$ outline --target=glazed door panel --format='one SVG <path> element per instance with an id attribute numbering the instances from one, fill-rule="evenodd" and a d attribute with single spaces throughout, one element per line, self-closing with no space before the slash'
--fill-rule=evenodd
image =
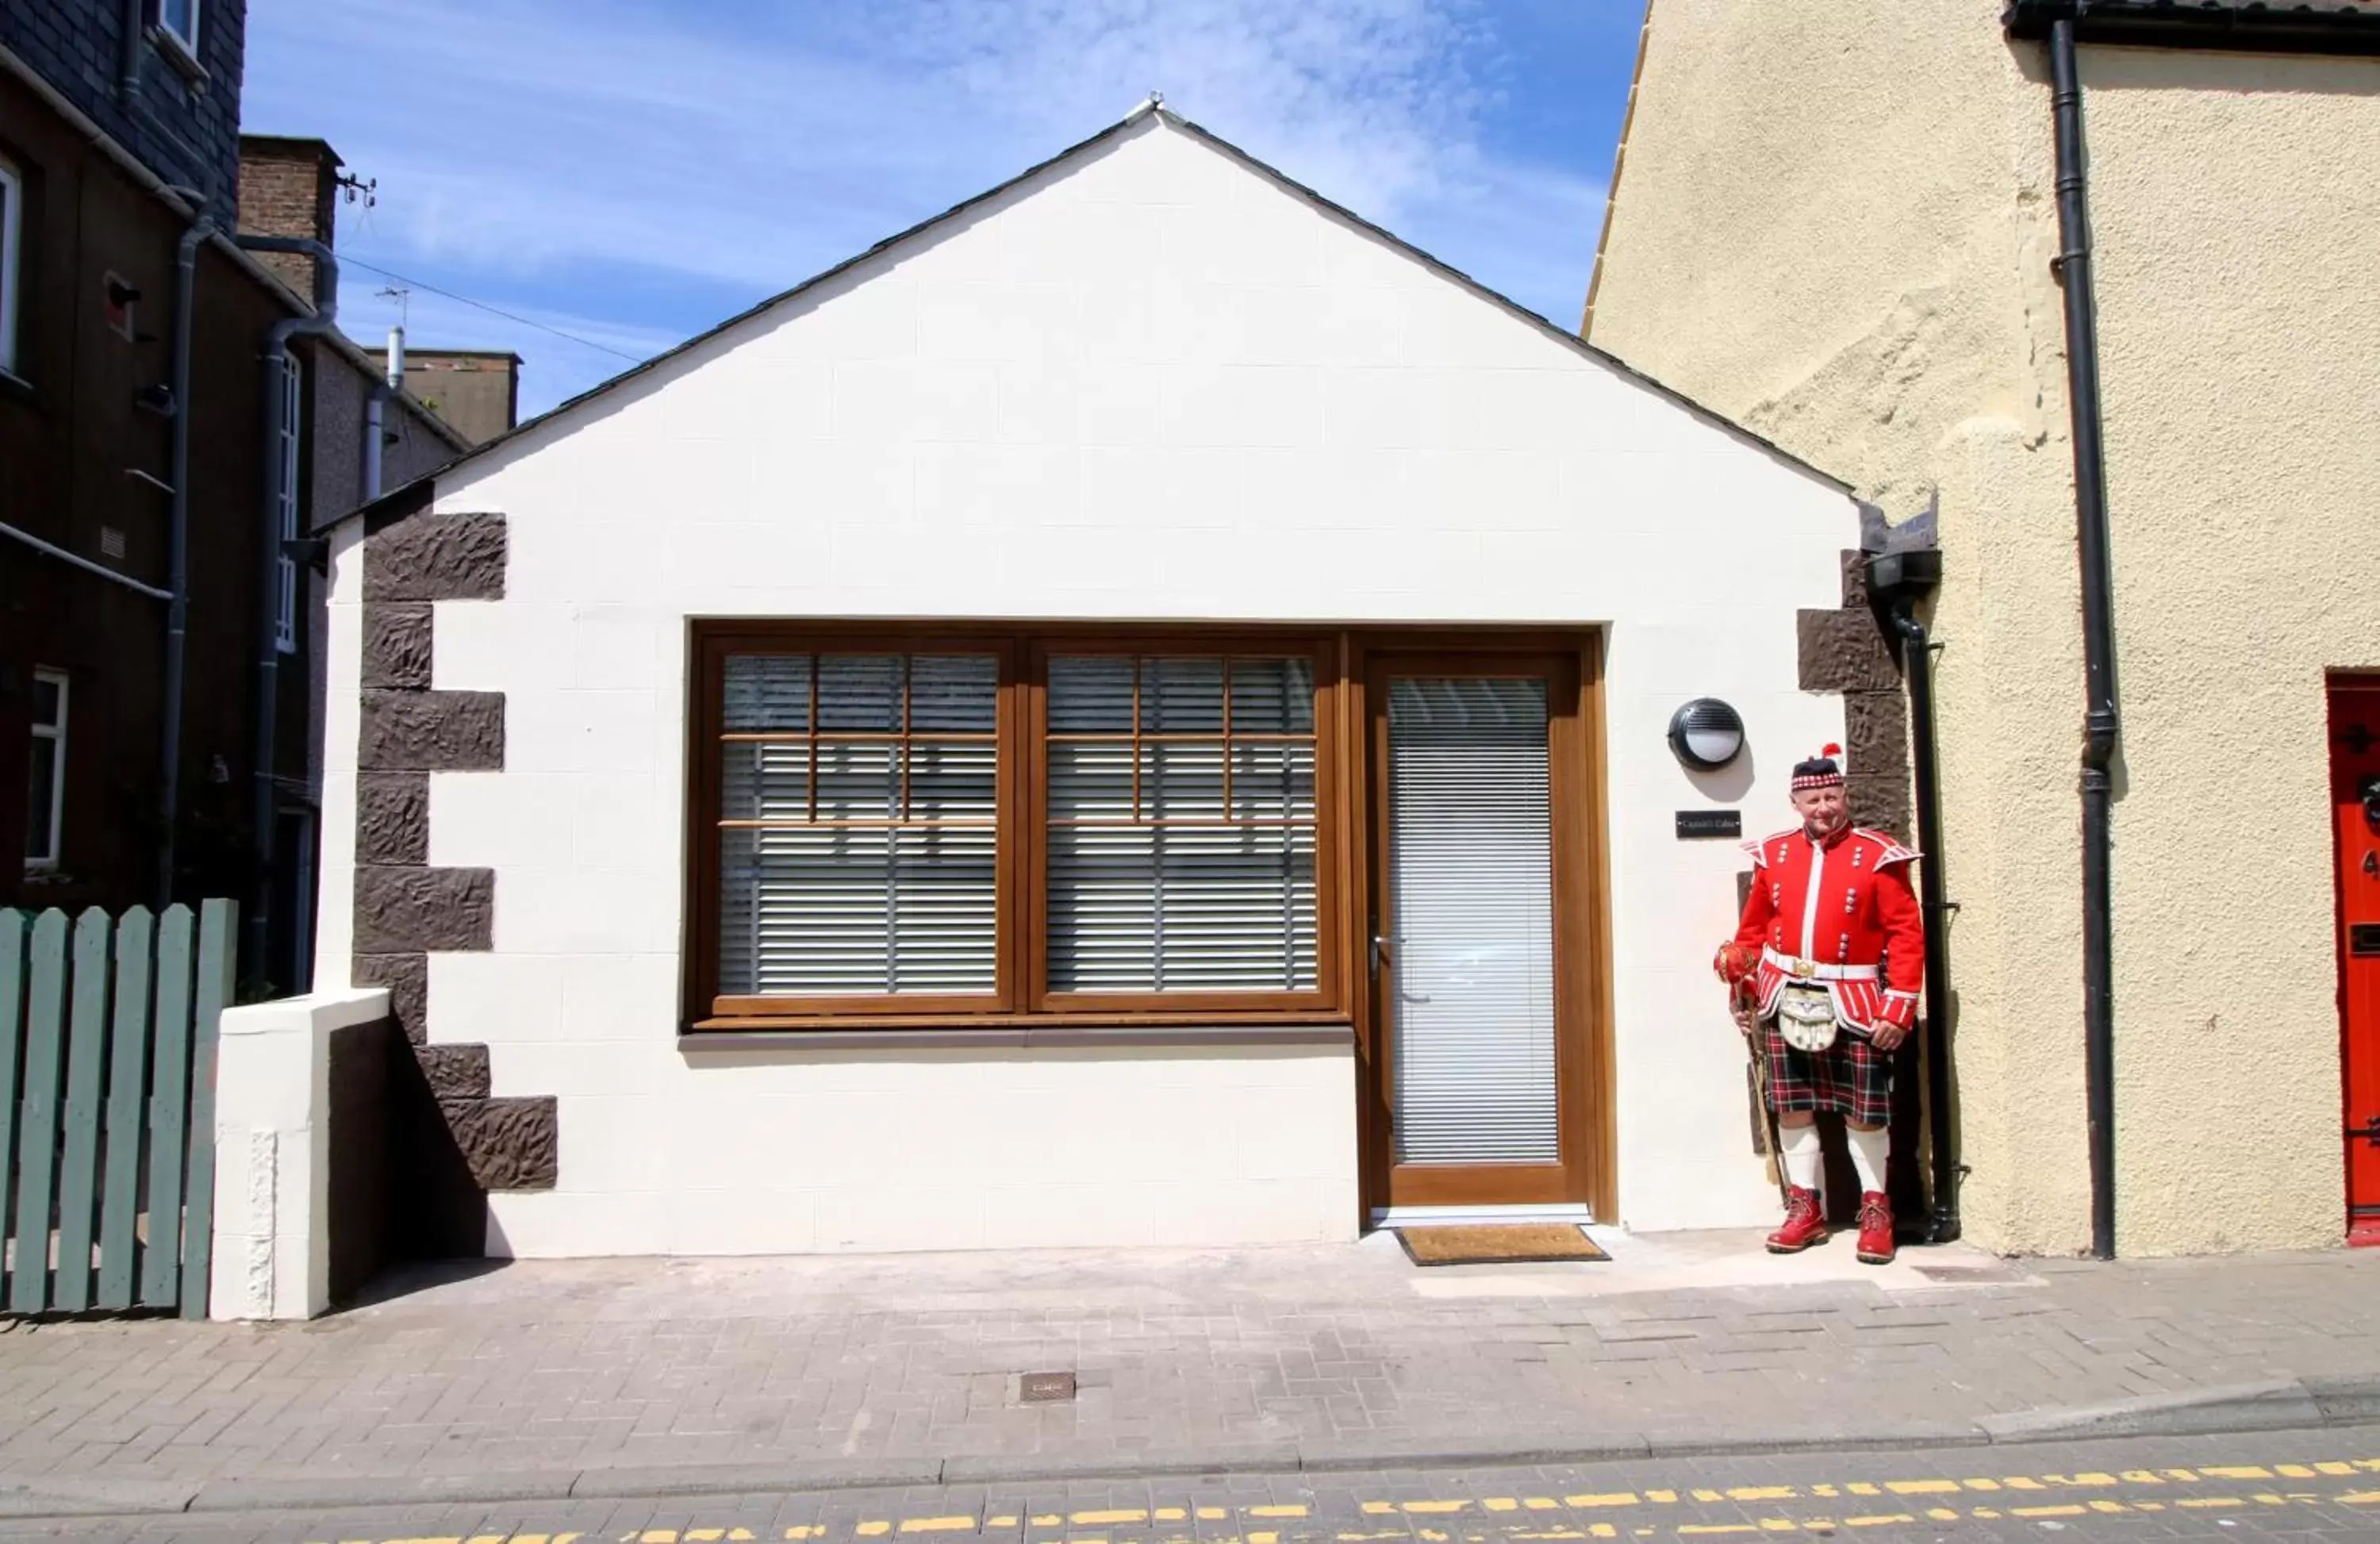
<path id="1" fill-rule="evenodd" d="M 1576 662 L 1559 656 L 1388 655 L 1375 659 L 1370 675 L 1376 881 L 1372 961 L 1390 1205 L 1560 1205 L 1588 1200 L 1583 1016 L 1574 973 L 1579 854 L 1571 851 L 1562 801 L 1579 796 Z"/>

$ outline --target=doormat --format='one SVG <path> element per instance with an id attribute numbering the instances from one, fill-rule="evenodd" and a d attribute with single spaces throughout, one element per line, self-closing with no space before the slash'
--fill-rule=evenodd
<path id="1" fill-rule="evenodd" d="M 1415 1265 L 1425 1267 L 1472 1264 L 1607 1260 L 1609 1257 L 1575 1223 L 1515 1223 L 1504 1224 L 1413 1226 L 1395 1229 L 1402 1248 Z"/>

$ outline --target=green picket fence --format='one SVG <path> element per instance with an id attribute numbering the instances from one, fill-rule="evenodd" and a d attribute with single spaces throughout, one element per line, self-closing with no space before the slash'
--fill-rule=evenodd
<path id="1" fill-rule="evenodd" d="M 114 918 L 95 907 L 70 920 L 66 913 L 0 910 L 0 1312 L 18 1315 L 147 1308 L 206 1317 L 213 1198 L 213 1099 L 218 1025 L 234 986 L 236 907 L 228 901 L 208 900 L 195 920 L 188 907 L 176 905 L 158 918 L 139 907 Z"/>

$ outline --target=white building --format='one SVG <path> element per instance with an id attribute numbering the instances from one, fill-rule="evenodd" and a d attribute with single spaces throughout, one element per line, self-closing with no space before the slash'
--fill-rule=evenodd
<path id="1" fill-rule="evenodd" d="M 1351 1237 L 1390 1208 L 1514 1207 L 1652 1230 L 1766 1221 L 1776 1198 L 1748 1142 L 1742 1051 L 1707 964 L 1735 913 L 1736 845 L 1679 837 L 1679 811 L 1741 809 L 1748 836 L 1784 823 L 1789 764 L 1846 731 L 1843 700 L 1800 688 L 1800 614 L 1838 611 L 1861 517 L 1843 488 L 1162 110 L 1145 109 L 1072 151 L 480 448 L 343 527 L 335 549 L 321 990 L 387 984 L 482 1186 L 489 1253 L 523 1256 L 1305 1241 Z M 1741 712 L 1746 749 L 1723 771 L 1692 773 L 1667 744 L 1671 714 L 1705 696 Z"/>

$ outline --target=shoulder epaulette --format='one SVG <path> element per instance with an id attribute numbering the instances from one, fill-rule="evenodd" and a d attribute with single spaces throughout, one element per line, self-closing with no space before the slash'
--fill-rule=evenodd
<path id="1" fill-rule="evenodd" d="M 1914 861 L 1921 857 L 1921 854 L 1901 845 L 1888 834 L 1867 828 L 1855 828 L 1852 834 L 1865 839 L 1881 848 L 1875 860 L 1876 867 L 1879 869 L 1892 864 Z"/>

